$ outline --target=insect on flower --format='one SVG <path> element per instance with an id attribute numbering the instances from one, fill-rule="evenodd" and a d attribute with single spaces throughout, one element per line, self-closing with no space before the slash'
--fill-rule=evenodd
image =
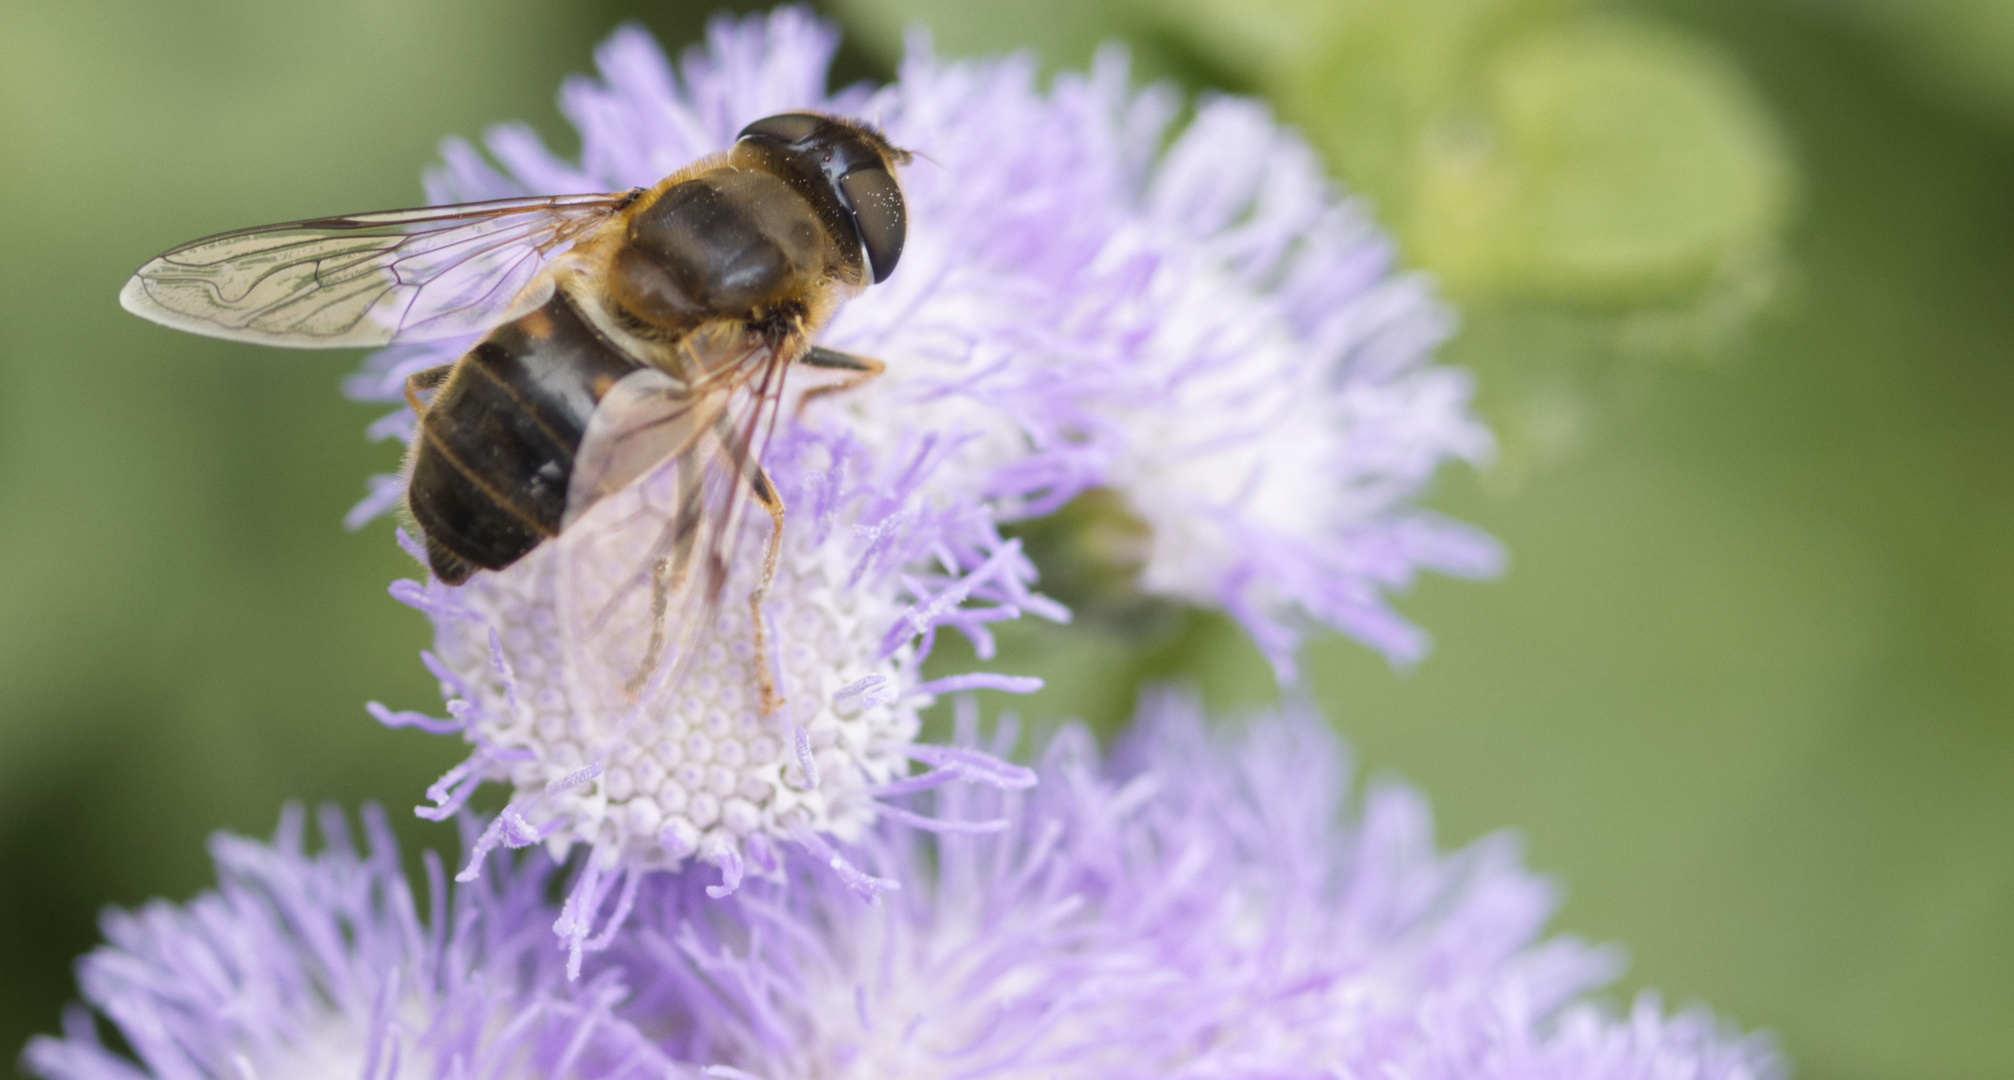
<path id="1" fill-rule="evenodd" d="M 670 678 L 684 655 L 718 610 L 743 512 L 752 497 L 774 520 L 762 574 L 751 598 L 757 632 L 757 675 L 767 706 L 778 702 L 762 652 L 761 600 L 776 567 L 785 507 L 761 464 L 792 362 L 833 373 L 805 397 L 847 388 L 882 371 L 882 363 L 810 344 L 844 299 L 893 272 L 906 238 L 906 208 L 893 168 L 911 160 L 871 126 L 820 114 L 787 112 L 748 124 L 729 152 L 704 158 L 648 188 L 618 193 L 516 199 L 308 220 L 224 233 L 177 247 L 143 265 L 120 292 L 126 310 L 171 327 L 232 340 L 299 348 L 374 346 L 488 332 L 456 362 L 412 375 L 405 394 L 420 422 L 405 464 L 407 514 L 424 536 L 427 560 L 442 582 L 459 585 L 479 569 L 501 569 L 555 538 L 591 560 L 597 532 L 656 527 L 660 538 L 634 574 L 583 574 L 566 630 L 590 639 L 615 609 L 616 592 L 650 585 L 653 629 L 644 664 L 630 689 Z M 659 505 L 594 514 L 602 499 L 663 468 L 672 470 Z M 678 640 L 665 641 L 666 612 L 681 610 Z"/>

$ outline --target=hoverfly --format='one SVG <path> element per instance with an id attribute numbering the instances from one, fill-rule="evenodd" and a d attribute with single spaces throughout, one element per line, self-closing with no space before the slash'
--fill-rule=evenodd
<path id="1" fill-rule="evenodd" d="M 488 332 L 455 363 L 411 375 L 405 392 L 419 422 L 405 463 L 407 520 L 420 531 L 430 568 L 443 583 L 459 585 L 480 569 L 500 570 L 575 526 L 598 502 L 648 474 L 675 469 L 675 495 L 647 564 L 630 579 L 650 581 L 653 628 L 633 693 L 663 659 L 666 611 L 677 605 L 687 628 L 713 625 L 745 507 L 751 499 L 773 518 L 769 545 L 751 602 L 765 709 L 778 703 L 763 651 L 761 598 L 776 568 L 785 507 L 760 462 L 792 363 L 835 371 L 836 381 L 807 393 L 844 389 L 882 371 L 881 362 L 813 346 L 811 340 L 847 297 L 891 274 L 906 242 L 906 207 L 893 169 L 912 159 L 869 125 L 813 113 L 787 113 L 756 121 L 742 130 L 730 151 L 700 160 L 645 190 L 517 199 L 316 219 L 228 232 L 174 248 L 142 266 L 120 292 L 126 310 L 171 327 L 232 340 L 299 348 L 374 346 Z"/>

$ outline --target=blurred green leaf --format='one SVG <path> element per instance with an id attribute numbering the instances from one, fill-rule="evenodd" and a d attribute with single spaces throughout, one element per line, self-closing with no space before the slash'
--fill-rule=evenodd
<path id="1" fill-rule="evenodd" d="M 1354 0 L 1327 3 L 1322 0 L 1129 0 L 1139 20 L 1163 25 L 1216 64 L 1258 82 L 1268 73 L 1301 65 L 1337 35 L 1337 28 L 1362 6 Z"/>
<path id="2" fill-rule="evenodd" d="M 1351 0 L 1300 18 L 1295 47 L 1270 49 L 1253 57 L 1255 80 L 1276 100 L 1286 118 L 1302 127 L 1349 185 L 1375 198 L 1386 223 L 1403 218 L 1418 175 L 1418 160 L 1431 130 L 1472 118 L 1483 96 L 1482 77 L 1493 49 L 1506 37 L 1543 24 L 1564 10 L 1579 7 L 1579 0 Z M 1227 28 L 1254 16 L 1230 4 L 1217 4 L 1218 18 Z M 1211 25 L 1191 19 L 1185 24 L 1198 46 L 1217 36 Z M 1227 41 L 1250 34 L 1227 29 Z"/>
<path id="3" fill-rule="evenodd" d="M 1773 247 L 1790 205 L 1791 168 L 1766 111 L 1733 69 L 1697 40 L 1638 20 L 1583 19 L 1526 34 L 1495 53 L 1485 82 L 1484 123 L 1456 114 L 1434 120 L 1419 143 L 1413 199 L 1398 225 L 1414 252 L 1459 297 L 1482 296 L 1625 309 L 1697 296 L 1728 267 Z"/>
<path id="4" fill-rule="evenodd" d="M 2014 0 L 1833 0 L 1825 6 L 1857 17 L 1877 32 L 1880 41 L 1901 61 L 1903 69 L 1944 96 L 2003 124 L 2014 121 Z"/>
<path id="5" fill-rule="evenodd" d="M 892 59 L 902 56 L 905 35 L 914 28 L 927 28 L 936 49 L 951 56 L 979 55 L 1032 47 L 1049 65 L 1083 68 L 1099 44 L 1122 32 L 1127 14 L 1119 0 L 841 0 L 835 5 L 847 21 L 850 30 L 862 36 L 868 49 Z"/>

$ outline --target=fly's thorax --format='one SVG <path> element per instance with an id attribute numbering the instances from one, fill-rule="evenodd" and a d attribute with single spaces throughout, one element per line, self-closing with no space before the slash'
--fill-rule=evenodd
<path id="1" fill-rule="evenodd" d="M 841 250 L 813 209 L 787 184 L 770 172 L 724 166 L 673 184 L 631 214 L 623 239 L 609 255 L 607 289 L 613 306 L 646 327 L 676 335 L 721 317 L 758 323 L 782 308 L 806 306 L 811 295 L 831 281 L 842 262 Z"/>

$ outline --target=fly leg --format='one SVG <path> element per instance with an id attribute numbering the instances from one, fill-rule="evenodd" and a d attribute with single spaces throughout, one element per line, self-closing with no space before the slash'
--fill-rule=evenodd
<path id="1" fill-rule="evenodd" d="M 772 583 L 779 561 L 785 508 L 772 483 L 758 462 L 749 459 L 746 468 L 746 479 L 756 499 L 772 518 L 772 533 L 766 548 L 762 569 L 756 586 L 749 597 L 754 629 L 755 663 L 763 716 L 772 713 L 785 702 L 779 694 L 769 660 L 762 604 Z"/>
<path id="2" fill-rule="evenodd" d="M 438 438 L 439 432 L 428 432 L 427 423 L 432 399 L 421 395 L 435 395 L 452 375 L 457 365 L 448 364 L 412 373 L 405 379 L 404 395 L 415 419 L 413 437 L 405 453 L 401 471 L 407 490 L 399 503 L 399 528 L 407 535 L 420 541 L 425 552 L 426 562 L 438 578 L 449 584 L 459 584 L 472 574 L 476 567 L 453 551 L 428 531 L 412 508 L 412 484 L 421 452 L 431 434 Z"/>
<path id="3" fill-rule="evenodd" d="M 878 360 L 812 345 L 798 361 L 804 365 L 820 369 L 851 373 L 836 383 L 813 387 L 805 391 L 799 400 L 798 415 L 815 398 L 852 390 L 884 372 L 887 365 Z"/>
<path id="4" fill-rule="evenodd" d="M 423 370 L 409 375 L 405 381 L 405 398 L 416 417 L 423 418 L 428 410 L 428 404 L 422 401 L 420 394 L 439 389 L 453 372 L 455 365 L 449 364 Z"/>
<path id="5" fill-rule="evenodd" d="M 690 564 L 698 536 L 702 509 L 702 470 L 696 455 L 687 451 L 678 462 L 679 489 L 678 500 L 671 527 L 666 534 L 669 550 L 664 550 L 665 541 L 660 541 L 661 554 L 651 562 L 651 630 L 642 665 L 627 683 L 625 690 L 632 699 L 638 695 L 658 669 L 665 646 L 670 596 L 683 588 L 691 569 Z"/>
<path id="6" fill-rule="evenodd" d="M 772 713 L 783 704 L 770 663 L 766 628 L 761 605 L 770 588 L 779 563 L 785 507 L 772 482 L 748 445 L 723 417 L 716 424 L 716 432 L 732 459 L 738 462 L 741 476 L 755 499 L 771 517 L 772 528 L 758 580 L 749 600 L 754 630 L 754 662 L 763 715 Z"/>

